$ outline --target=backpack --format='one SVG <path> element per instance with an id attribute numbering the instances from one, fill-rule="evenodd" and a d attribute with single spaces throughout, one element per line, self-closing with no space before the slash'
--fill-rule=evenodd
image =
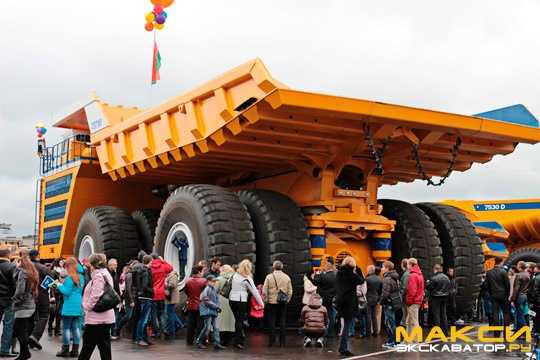
<path id="1" fill-rule="evenodd" d="M 402 301 L 403 295 L 401 290 L 399 281 L 396 281 L 397 285 L 397 291 L 392 292 L 390 295 L 390 300 L 393 310 L 396 311 L 400 310 L 402 307 Z"/>
<path id="2" fill-rule="evenodd" d="M 361 289 L 359 297 L 357 294 L 358 304 L 358 309 L 361 310 L 365 310 L 367 307 L 367 299 L 365 294 Z M 357 288 L 361 286 L 360 284 Z M 358 291 L 357 292 L 358 294 Z"/>
<path id="3" fill-rule="evenodd" d="M 235 275 L 234 273 L 233 275 L 228 278 L 221 289 L 220 290 L 220 295 L 221 295 L 227 299 L 229 299 L 230 294 L 232 289 L 232 282 Z"/>
<path id="4" fill-rule="evenodd" d="M 153 297 L 153 290 L 152 285 L 150 281 L 151 275 L 148 269 L 144 268 L 138 268 L 132 271 L 132 285 L 135 291 L 134 292 L 135 296 L 140 297 L 148 296 L 149 297 Z M 146 291 L 149 294 L 145 294 Z"/>

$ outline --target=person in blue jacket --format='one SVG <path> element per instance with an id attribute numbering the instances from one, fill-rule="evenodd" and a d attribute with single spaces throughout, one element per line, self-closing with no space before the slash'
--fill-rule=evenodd
<path id="1" fill-rule="evenodd" d="M 63 328 L 63 344 L 61 350 L 55 355 L 59 357 L 78 357 L 79 353 L 79 348 L 81 333 L 80 334 L 81 326 L 80 322 L 82 315 L 82 297 L 85 280 L 84 275 L 84 267 L 74 258 L 69 258 L 65 264 L 67 275 L 62 283 L 55 283 L 59 291 L 63 296 L 64 300 L 61 312 Z M 73 343 L 70 352 L 70 345 L 71 339 Z"/>
<path id="2" fill-rule="evenodd" d="M 226 348 L 220 344 L 219 328 L 217 327 L 216 320 L 218 314 L 221 310 L 219 303 L 219 299 L 216 287 L 217 278 L 212 275 L 207 275 L 207 284 L 200 296 L 200 302 L 199 311 L 203 322 L 203 326 L 197 338 L 197 344 L 200 349 L 205 349 L 204 341 L 205 341 L 209 333 L 210 329 L 213 329 L 213 336 L 214 348 L 219 351 Z"/>

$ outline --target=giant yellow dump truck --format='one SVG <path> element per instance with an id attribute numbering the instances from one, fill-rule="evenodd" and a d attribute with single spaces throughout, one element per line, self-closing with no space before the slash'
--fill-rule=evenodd
<path id="1" fill-rule="evenodd" d="M 436 262 L 456 268 L 459 310 L 467 311 L 478 292 L 484 259 L 480 240 L 469 220 L 454 207 L 430 204 L 412 205 L 400 200 L 378 200 L 378 189 L 383 185 L 422 179 L 433 183 L 432 177 L 447 177 L 453 171 L 466 171 L 475 163 L 487 163 L 497 154 L 510 154 L 520 142 L 533 144 L 540 140 L 538 122 L 520 105 L 474 116 L 468 116 L 358 99 L 293 90 L 272 77 L 260 60 L 256 59 L 240 66 L 195 89 L 149 109 L 130 108 L 110 105 L 95 97 L 82 101 L 60 118 L 54 126 L 67 129 L 72 136 L 45 150 L 41 159 L 39 247 L 42 260 L 73 254 L 82 259 L 95 252 L 102 252 L 123 262 L 135 256 L 140 249 L 158 252 L 181 273 L 182 283 L 198 260 L 217 256 L 230 265 L 246 258 L 255 262 L 255 281 L 261 283 L 273 260 L 281 259 L 292 278 L 295 291 L 293 303 L 299 305 L 302 294 L 302 276 L 330 255 L 339 260 L 351 254 L 362 267 L 390 259 L 397 264 L 402 258 L 413 256 L 419 259 L 423 271 L 429 273 Z"/>
<path id="2" fill-rule="evenodd" d="M 483 249 L 487 268 L 492 268 L 494 257 L 506 257 L 505 265 L 513 265 L 519 261 L 540 263 L 540 199 L 531 199 L 491 200 L 448 200 L 441 202 L 459 209 L 473 224 L 478 234 L 483 241 Z"/>

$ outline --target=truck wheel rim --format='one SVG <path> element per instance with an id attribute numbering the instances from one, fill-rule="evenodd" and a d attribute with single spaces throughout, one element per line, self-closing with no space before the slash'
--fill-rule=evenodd
<path id="1" fill-rule="evenodd" d="M 79 249 L 79 257 L 78 255 L 79 260 L 87 259 L 89 256 L 95 253 L 95 244 L 93 238 L 89 235 L 85 235 L 82 240 Z"/>
<path id="2" fill-rule="evenodd" d="M 193 235 L 189 227 L 184 222 L 178 222 L 172 226 L 168 233 L 164 253 L 164 260 L 171 264 L 176 272 L 181 276 L 179 256 L 179 250 L 173 243 L 176 235 L 180 232 L 184 234 L 188 242 L 187 259 L 184 271 L 184 277 L 180 277 L 179 289 L 183 289 L 186 281 L 191 275 L 191 271 L 195 260 L 194 247 L 195 245 Z"/>

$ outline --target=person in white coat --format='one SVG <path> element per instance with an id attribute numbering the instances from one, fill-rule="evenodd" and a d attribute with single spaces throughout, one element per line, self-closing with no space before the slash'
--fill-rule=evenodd
<path id="1" fill-rule="evenodd" d="M 308 277 L 308 275 L 304 275 L 303 279 L 304 289 L 304 293 L 302 301 L 303 305 L 308 305 L 310 300 L 311 296 L 316 293 L 318 287 L 314 285 L 311 280 L 311 273 Z"/>

